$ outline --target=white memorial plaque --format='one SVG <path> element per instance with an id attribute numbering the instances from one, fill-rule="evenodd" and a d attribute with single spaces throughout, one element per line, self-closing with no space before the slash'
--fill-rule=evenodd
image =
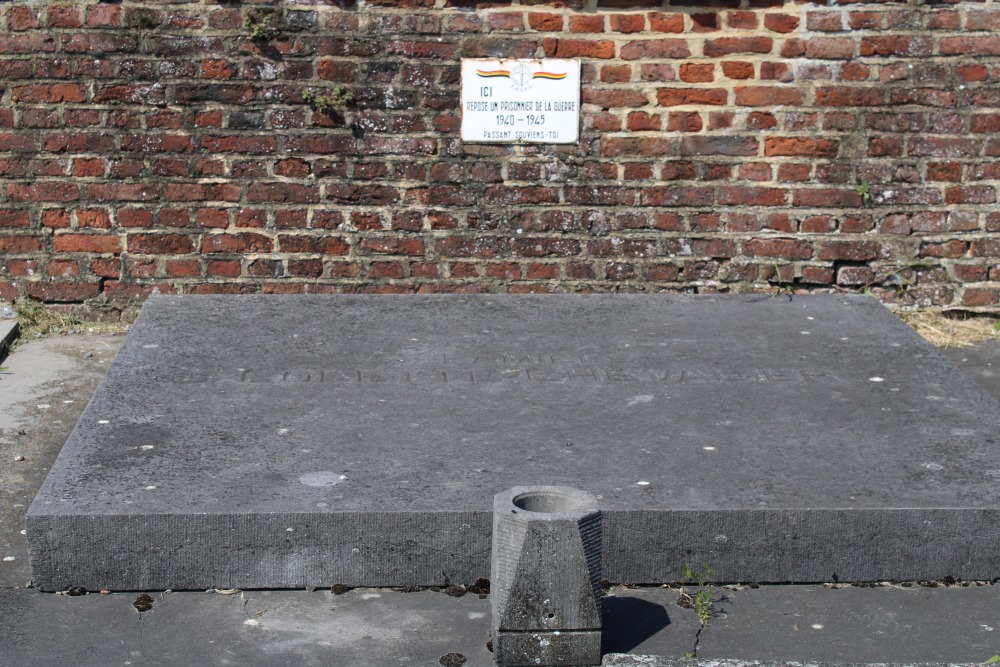
<path id="1" fill-rule="evenodd" d="M 462 59 L 462 112 L 461 139 L 466 142 L 497 143 L 575 143 L 579 138 L 580 106 L 580 60 L 552 59 L 534 60 Z"/>

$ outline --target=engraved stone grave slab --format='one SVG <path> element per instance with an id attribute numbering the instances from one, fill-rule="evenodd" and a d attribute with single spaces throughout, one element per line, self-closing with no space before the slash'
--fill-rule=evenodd
<path id="1" fill-rule="evenodd" d="M 489 574 L 493 496 L 513 486 L 564 485 L 595 493 L 603 510 L 604 578 L 632 583 L 677 580 L 684 563 L 711 563 L 719 580 L 746 582 L 963 578 L 1000 577 L 1000 406 L 876 301 L 858 296 L 767 297 L 634 295 L 498 295 L 406 297 L 344 296 L 151 296 L 28 512 L 27 531 L 35 583 L 43 588 L 181 589 L 468 583 Z"/>

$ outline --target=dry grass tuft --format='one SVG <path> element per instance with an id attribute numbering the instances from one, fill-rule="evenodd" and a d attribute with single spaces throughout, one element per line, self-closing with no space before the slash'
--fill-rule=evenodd
<path id="1" fill-rule="evenodd" d="M 119 322 L 104 322 L 94 321 L 78 317 L 72 314 L 45 307 L 39 302 L 23 299 L 14 303 L 14 308 L 18 318 L 21 340 L 52 335 L 65 335 L 75 333 L 110 334 L 121 333 L 127 330 L 127 326 Z"/>
<path id="2" fill-rule="evenodd" d="M 988 317 L 972 316 L 966 313 L 932 311 L 901 312 L 897 314 L 921 336 L 937 347 L 954 347 L 958 348 L 969 347 L 988 339 L 1000 339 L 1000 320 Z"/>

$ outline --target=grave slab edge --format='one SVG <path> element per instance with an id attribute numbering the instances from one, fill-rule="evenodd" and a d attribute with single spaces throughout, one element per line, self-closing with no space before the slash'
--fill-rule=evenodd
<path id="1" fill-rule="evenodd" d="M 489 575 L 492 515 L 488 512 L 384 512 L 356 513 L 75 516 L 32 514 L 26 520 L 35 587 L 51 591 L 81 586 L 91 590 L 201 590 L 209 588 L 299 588 L 307 586 L 430 586 L 472 582 Z M 1000 509 L 893 509 L 775 510 L 694 510 L 612 511 L 604 513 L 603 577 L 614 583 L 651 584 L 678 581 L 683 564 L 711 564 L 718 582 L 790 583 L 934 580 L 949 576 L 965 580 L 988 580 L 1000 577 Z"/>

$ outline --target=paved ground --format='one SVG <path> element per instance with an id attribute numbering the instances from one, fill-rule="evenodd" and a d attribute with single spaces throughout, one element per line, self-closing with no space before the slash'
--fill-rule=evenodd
<path id="1" fill-rule="evenodd" d="M 458 598 L 431 591 L 408 593 L 359 589 L 338 596 L 329 591 L 252 591 L 240 593 L 170 592 L 139 592 L 72 596 L 40 593 L 25 587 L 31 577 L 22 530 L 25 509 L 123 338 L 82 334 L 27 342 L 10 355 L 0 373 L 0 633 L 0 665 L 15 667 L 41 665 L 443 665 L 493 665 L 487 646 L 490 600 L 471 594 Z M 606 601 L 605 666 L 679 667 L 686 652 L 694 652 L 718 667 L 764 667 L 789 661 L 817 663 L 980 663 L 1000 652 L 1000 586 L 974 583 L 966 586 L 890 586 L 878 587 L 780 586 L 728 588 L 717 592 L 711 622 L 702 629 L 693 611 L 676 605 L 677 593 L 663 588 L 615 589 Z M 1000 398 L 1000 344 L 994 341 L 972 349 L 946 352 L 985 390 Z"/>

